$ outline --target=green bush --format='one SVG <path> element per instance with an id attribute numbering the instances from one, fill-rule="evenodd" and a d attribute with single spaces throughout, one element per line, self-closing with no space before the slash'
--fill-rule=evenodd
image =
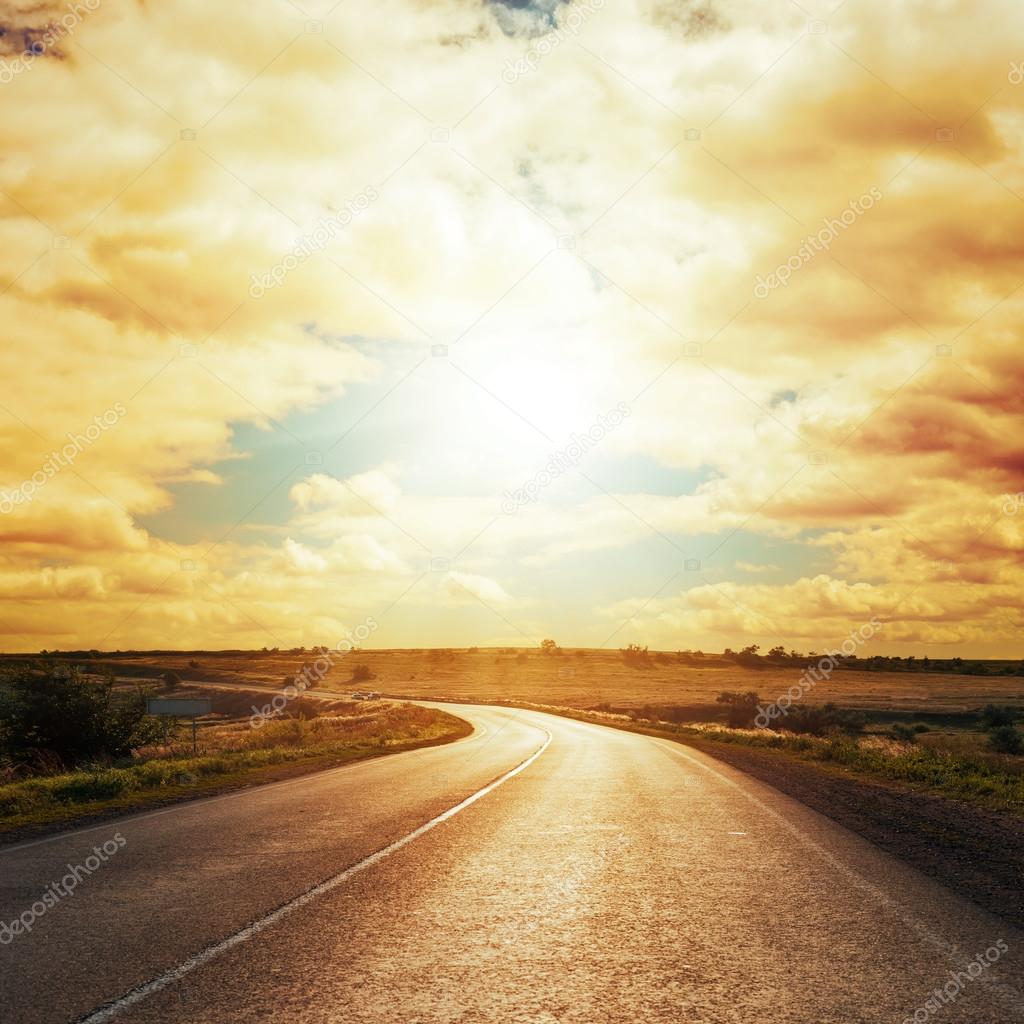
<path id="1" fill-rule="evenodd" d="M 858 712 L 845 710 L 830 702 L 820 706 L 806 705 L 791 707 L 785 715 L 773 721 L 771 728 L 792 732 L 822 736 L 835 732 L 854 734 L 862 732 L 866 723 L 866 717 Z"/>
<path id="2" fill-rule="evenodd" d="M 165 739 L 170 725 L 146 714 L 145 695 L 140 691 L 127 695 L 115 693 L 112 677 L 94 681 L 84 676 L 80 669 L 57 666 L 39 674 L 22 670 L 9 677 L 0 705 L 0 749 L 16 763 L 37 763 L 41 758 L 58 759 L 64 766 L 77 766 L 101 760 L 115 760 L 127 757 L 138 747 Z"/>
<path id="3" fill-rule="evenodd" d="M 752 728 L 759 708 L 760 699 L 756 691 L 748 691 L 744 693 L 725 691 L 720 694 L 716 702 L 727 706 L 727 724 L 732 728 Z"/>
<path id="4" fill-rule="evenodd" d="M 916 743 L 917 737 L 917 730 L 912 726 L 902 723 L 894 723 L 891 728 L 890 733 L 893 738 L 908 743 Z"/>
<path id="5" fill-rule="evenodd" d="M 1014 725 L 1017 718 L 1017 711 L 1012 707 L 989 704 L 982 710 L 982 722 L 985 729 L 996 729 L 1000 727 Z"/>
<path id="6" fill-rule="evenodd" d="M 1024 753 L 1024 735 L 1012 725 L 1004 725 L 993 730 L 989 738 L 989 747 L 999 753 L 1017 755 Z"/>

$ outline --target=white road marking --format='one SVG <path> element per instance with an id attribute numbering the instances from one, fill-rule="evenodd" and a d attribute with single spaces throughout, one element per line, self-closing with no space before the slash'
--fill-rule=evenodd
<path id="1" fill-rule="evenodd" d="M 287 916 L 335 889 L 358 873 L 375 865 L 465 809 L 523 771 L 539 758 L 552 742 L 552 734 L 538 726 L 533 726 L 546 735 L 544 743 L 523 762 L 451 808 L 378 851 L 310 889 L 228 937 L 193 955 L 179 965 L 76 1020 L 74 1024 L 105 1024 L 127 1009 L 169 986 L 233 948 L 247 941 Z"/>
<path id="2" fill-rule="evenodd" d="M 378 762 L 380 758 L 369 758 L 332 768 L 317 770 L 294 778 L 264 783 L 257 782 L 218 795 L 187 798 L 178 803 L 155 810 L 119 815 L 97 824 L 74 827 L 37 839 L 0 847 L 0 857 L 34 847 L 44 845 L 98 831 L 108 831 L 112 825 L 133 824 L 150 818 L 202 808 L 221 802 L 288 787 L 300 785 L 327 778 L 339 773 L 360 769 Z M 488 733 L 486 727 L 474 727 L 479 730 L 468 736 L 451 742 L 449 746 L 462 743 L 476 742 Z M 393 753 L 389 756 L 438 748 L 426 747 Z M 333 696 L 325 697 L 310 693 L 308 696 L 326 700 L 335 700 Z M 265 692 L 280 692 L 265 687 Z M 221 686 L 215 687 L 226 691 L 229 687 Z"/>

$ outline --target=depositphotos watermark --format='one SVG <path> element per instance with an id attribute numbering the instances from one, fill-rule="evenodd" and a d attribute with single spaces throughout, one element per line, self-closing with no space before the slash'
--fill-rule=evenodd
<path id="1" fill-rule="evenodd" d="M 1019 492 L 1015 494 L 1003 494 L 1001 511 L 1005 516 L 1016 516 L 1024 507 L 1024 492 Z"/>
<path id="2" fill-rule="evenodd" d="M 65 468 L 71 467 L 78 456 L 107 430 L 117 424 L 127 411 L 122 403 L 118 402 L 100 416 L 96 416 L 91 424 L 80 434 L 67 433 L 68 441 L 59 451 L 52 451 L 43 465 L 11 492 L 0 490 L 0 514 L 7 515 L 16 507 L 31 502 L 37 491 Z"/>
<path id="3" fill-rule="evenodd" d="M 374 187 L 367 187 L 353 199 L 346 200 L 344 207 L 329 217 L 321 217 L 312 231 L 298 238 L 294 247 L 276 264 L 262 275 L 252 274 L 249 293 L 252 298 L 260 298 L 269 290 L 281 284 L 287 275 L 316 253 L 325 249 L 332 239 L 373 203 L 380 195 Z"/>
<path id="4" fill-rule="evenodd" d="M 67 872 L 59 882 L 52 882 L 49 888 L 31 906 L 12 921 L 0 923 L 0 944 L 9 945 L 16 937 L 30 932 L 38 919 L 64 899 L 73 896 L 76 888 L 83 878 L 91 875 L 126 845 L 127 841 L 119 831 L 101 846 L 93 846 L 93 853 L 86 857 L 82 863 L 77 865 L 67 864 Z"/>
<path id="5" fill-rule="evenodd" d="M 253 705 L 250 720 L 250 727 L 256 729 L 261 728 L 271 719 L 281 714 L 287 704 L 321 681 L 333 669 L 337 655 L 345 657 L 378 628 L 378 623 L 370 616 L 364 622 L 346 635 L 335 647 L 334 652 L 325 648 L 311 664 L 305 664 L 295 674 L 293 681 L 261 708 Z"/>
<path id="6" fill-rule="evenodd" d="M 757 728 L 764 729 L 768 728 L 773 720 L 787 714 L 794 703 L 800 700 L 820 681 L 829 679 L 839 664 L 839 658 L 852 656 L 859 647 L 873 638 L 882 628 L 882 624 L 876 617 L 872 617 L 868 622 L 853 632 L 840 644 L 840 650 L 828 652 L 814 665 L 807 668 L 798 682 L 772 704 L 766 707 L 758 706 L 758 713 L 754 720 Z"/>
<path id="7" fill-rule="evenodd" d="M 607 412 L 598 416 L 597 420 L 582 437 L 573 433 L 566 448 L 553 452 L 545 466 L 519 488 L 505 491 L 501 507 L 504 514 L 513 515 L 520 506 L 536 501 L 541 490 L 548 486 L 566 470 L 578 464 L 588 450 L 601 441 L 631 414 L 631 407 L 624 400 Z"/>
<path id="8" fill-rule="evenodd" d="M 95 12 L 101 5 L 101 0 L 82 0 L 82 2 L 66 4 L 67 12 L 58 19 L 48 22 L 45 29 L 39 37 L 28 44 L 26 51 L 12 61 L 0 60 L 0 85 L 7 84 L 20 74 L 31 69 L 37 58 L 46 54 L 57 42 L 72 35 L 83 21 L 86 14 Z"/>
<path id="9" fill-rule="evenodd" d="M 605 6 L 605 0 L 586 0 L 575 4 L 560 18 L 558 27 L 537 40 L 517 61 L 507 60 L 502 75 L 502 80 L 507 84 L 513 84 L 521 77 L 534 71 L 543 59 L 556 49 L 571 35 L 577 35 L 587 19 Z"/>
<path id="10" fill-rule="evenodd" d="M 875 186 L 859 198 L 851 201 L 847 209 L 837 217 L 827 218 L 816 233 L 808 236 L 798 250 L 766 278 L 759 275 L 754 288 L 754 297 L 764 300 L 775 288 L 787 286 L 793 274 L 812 260 L 816 254 L 829 249 L 832 242 L 845 230 L 854 224 L 858 218 L 871 209 L 882 199 L 882 192 Z"/>
<path id="11" fill-rule="evenodd" d="M 909 1016 L 903 1019 L 902 1024 L 923 1024 L 957 999 L 969 982 L 976 981 L 988 967 L 994 964 L 1010 950 L 1004 939 L 999 939 L 994 945 L 978 955 L 960 970 L 950 972 L 950 980 L 941 987 L 933 990 L 933 994 Z"/>
<path id="12" fill-rule="evenodd" d="M 1024 61 L 1019 62 L 1010 62 L 1008 76 L 1008 80 L 1011 85 L 1017 86 L 1024 82 Z"/>

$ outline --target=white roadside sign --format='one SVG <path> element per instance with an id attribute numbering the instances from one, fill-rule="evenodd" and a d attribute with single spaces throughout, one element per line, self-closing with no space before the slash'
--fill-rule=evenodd
<path id="1" fill-rule="evenodd" d="M 183 717 L 198 717 L 212 713 L 212 703 L 210 699 L 162 698 L 147 698 L 147 712 L 152 715 Z"/>
<path id="2" fill-rule="evenodd" d="M 212 701 L 207 698 L 190 699 L 186 698 L 147 698 L 147 712 L 151 715 L 192 718 L 193 753 L 197 752 L 197 718 L 212 713 Z"/>

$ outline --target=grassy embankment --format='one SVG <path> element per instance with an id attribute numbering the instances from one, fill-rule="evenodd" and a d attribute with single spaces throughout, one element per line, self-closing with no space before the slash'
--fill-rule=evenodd
<path id="1" fill-rule="evenodd" d="M 128 763 L 16 779 L 0 786 L 0 836 L 19 834 L 37 827 L 69 824 L 83 819 L 133 811 L 338 766 L 370 757 L 453 741 L 471 732 L 471 726 L 452 715 L 411 705 L 387 702 L 371 707 L 330 705 L 331 714 L 311 719 L 289 718 L 270 722 L 255 730 L 244 717 L 210 723 L 201 729 L 200 753 L 193 756 L 189 739 L 141 751 Z M 266 693 L 252 695 L 260 705 L 266 700 Z"/>
<path id="2" fill-rule="evenodd" d="M 578 720 L 680 741 L 711 753 L 717 748 L 737 746 L 752 748 L 812 764 L 822 769 L 845 772 L 893 783 L 1024 817 L 1024 758 L 993 754 L 962 755 L 939 747 L 889 739 L 880 735 L 818 737 L 757 730 L 730 729 L 716 725 L 691 725 L 647 720 L 628 716 L 517 702 L 513 706 L 542 710 Z"/>

